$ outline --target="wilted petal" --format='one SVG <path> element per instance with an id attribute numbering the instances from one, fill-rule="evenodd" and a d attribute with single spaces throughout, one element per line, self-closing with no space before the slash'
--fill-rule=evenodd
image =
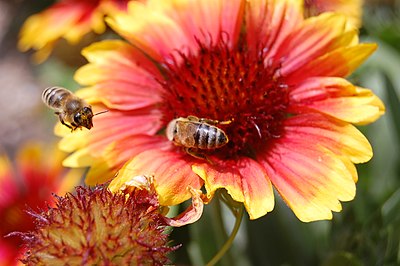
<path id="1" fill-rule="evenodd" d="M 192 197 L 192 195 L 187 189 L 189 185 L 195 189 L 200 189 L 203 183 L 199 177 L 192 171 L 187 155 L 168 150 L 157 150 L 147 150 L 134 157 L 123 166 L 116 177 L 111 182 L 109 187 L 111 191 L 116 191 L 128 180 L 133 176 L 141 175 L 154 176 L 155 189 L 159 195 L 159 200 L 161 205 L 168 206 L 176 205 Z"/>
<path id="2" fill-rule="evenodd" d="M 180 227 L 189 224 L 193 223 L 200 219 L 201 215 L 202 216 L 204 204 L 201 198 L 202 193 L 201 190 L 196 190 L 189 186 L 188 189 L 192 195 L 192 202 L 190 206 L 183 212 L 181 213 L 177 216 L 173 218 L 169 218 L 165 217 L 165 220 L 168 225 L 176 227 Z"/>

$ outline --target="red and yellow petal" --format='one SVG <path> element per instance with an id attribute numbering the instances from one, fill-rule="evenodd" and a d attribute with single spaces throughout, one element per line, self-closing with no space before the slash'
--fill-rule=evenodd
<path id="1" fill-rule="evenodd" d="M 286 77 L 286 82 L 290 84 L 295 84 L 300 82 L 309 77 L 345 77 L 349 75 L 367 59 L 377 48 L 377 44 L 370 44 L 365 43 L 352 46 L 338 48 L 331 52 L 325 54 L 308 63 L 301 68 L 295 70 L 288 75 L 282 71 L 281 75 Z"/>
<path id="2" fill-rule="evenodd" d="M 19 258 L 21 258 L 24 253 L 24 249 L 17 249 L 16 247 L 4 240 L 3 241 L 4 235 L 0 241 L 0 265 L 9 266 L 20 266 L 24 265 L 20 260 L 19 262 Z"/>
<path id="3" fill-rule="evenodd" d="M 130 73 L 132 70 L 141 72 L 139 73 L 147 77 L 150 76 L 143 71 L 146 71 L 153 75 L 154 78 L 160 78 L 162 77 L 156 65 L 138 49 L 121 40 L 107 40 L 95 43 L 83 49 L 82 53 L 89 62 L 86 66 L 90 65 L 100 67 L 108 67 L 111 69 L 101 73 L 100 75 L 96 75 L 96 74 L 87 76 L 88 73 L 81 73 L 78 71 L 74 78 L 83 85 L 89 85 L 94 84 L 99 81 L 103 81 L 115 76 L 122 80 L 129 81 L 131 76 L 126 74 L 136 74 L 134 73 Z"/>
<path id="4" fill-rule="evenodd" d="M 109 110 L 109 112 L 94 117 L 93 121 L 94 125 L 91 130 L 82 129 L 81 131 L 72 132 L 67 128 L 59 123 L 56 127 L 56 134 L 65 137 L 59 142 L 59 147 L 66 152 L 71 152 L 77 149 L 93 145 L 92 150 L 101 153 L 105 147 L 114 141 L 129 136 L 141 134 L 146 134 L 153 135 L 160 129 L 160 115 L 159 111 L 153 108 L 143 108 L 131 111 Z"/>
<path id="5" fill-rule="evenodd" d="M 216 190 L 221 188 L 225 188 L 230 195 L 231 195 L 232 199 L 238 202 L 244 202 L 244 197 L 242 187 L 241 174 L 240 176 L 239 167 L 236 161 L 219 161 L 210 166 L 210 163 L 198 164 L 194 164 L 192 167 L 193 171 L 204 180 L 208 196 L 212 198 Z"/>
<path id="6" fill-rule="evenodd" d="M 360 119 L 360 121 L 354 123 L 358 125 L 366 125 L 370 123 L 374 122 L 381 116 L 385 113 L 385 106 L 381 99 L 374 94 L 370 89 L 360 88 L 362 87 L 357 87 L 356 86 L 358 95 L 361 99 L 360 101 L 364 103 L 362 104 L 370 106 L 371 112 L 369 112 L 370 116 L 366 119 Z"/>
<path id="7" fill-rule="evenodd" d="M 20 32 L 20 39 L 18 45 L 20 50 L 25 51 L 32 49 L 37 50 L 33 58 L 39 63 L 45 60 L 50 54 L 55 44 L 59 39 L 64 38 L 71 44 L 75 44 L 81 40 L 83 36 L 91 31 L 100 34 L 106 30 L 106 26 L 103 18 L 107 14 L 117 13 L 125 10 L 129 0 L 122 1 L 108 0 L 86 1 L 66 0 L 57 3 L 40 13 L 30 16 L 25 22 Z"/>
<path id="8" fill-rule="evenodd" d="M 62 167 L 61 162 L 66 156 L 66 154 L 58 149 L 55 145 L 46 146 L 40 143 L 33 142 L 25 144 L 23 148 L 19 150 L 16 158 L 18 173 L 22 176 L 22 180 L 26 187 L 33 191 L 37 190 L 39 194 L 47 195 L 50 197 L 51 193 L 56 193 L 63 194 L 72 190 L 80 182 L 84 172 L 79 169 L 71 169 L 67 171 Z M 47 185 L 43 185 L 44 182 Z"/>
<path id="9" fill-rule="evenodd" d="M 7 156 L 3 155 L 0 155 L 0 188 L 2 192 L 1 194 L 0 192 L 0 210 L 1 210 L 7 207 L 14 199 L 19 193 L 18 187 L 16 186 L 14 178 L 15 174 L 13 171 L 11 164 Z"/>
<path id="10" fill-rule="evenodd" d="M 362 12 L 362 8 L 363 0 L 305 0 L 305 8 L 304 12 L 306 17 L 321 14 L 321 13 L 330 11 L 339 13 L 345 15 L 348 20 L 350 25 L 357 28 L 361 27 Z"/>
<path id="11" fill-rule="evenodd" d="M 1 183 L 2 185 L 4 180 L 9 180 L 12 175 L 11 166 L 11 164 L 7 156 L 2 154 L 1 156 L 0 154 L 0 181 L 2 181 Z"/>
<path id="12" fill-rule="evenodd" d="M 46 53 L 41 53 L 41 56 L 48 56 L 52 48 L 52 44 L 58 39 L 63 37 L 71 43 L 75 43 L 80 40 L 83 35 L 89 32 L 93 28 L 96 32 L 100 33 L 105 30 L 105 25 L 102 16 L 92 16 L 96 8 L 96 4 L 74 1 L 70 1 L 56 4 L 41 13 L 33 15 L 27 19 L 22 28 L 20 34 L 20 39 L 18 45 L 20 50 L 26 51 L 32 48 L 39 51 L 45 47 Z M 38 58 L 43 61 L 47 58 L 45 57 Z"/>
<path id="13" fill-rule="evenodd" d="M 109 186 L 111 191 L 117 191 L 128 181 L 135 176 L 142 175 L 154 177 L 154 182 L 155 188 L 159 197 L 159 201 L 161 205 L 168 206 L 180 204 L 188 199 L 192 196 L 188 188 L 200 189 L 204 182 L 192 171 L 190 162 L 187 154 L 183 153 L 178 153 L 172 150 L 164 150 L 154 149 L 145 151 L 136 156 L 125 164 L 120 170 L 117 175 L 112 181 Z"/>
<path id="14" fill-rule="evenodd" d="M 267 1 L 258 0 L 254 1 L 247 1 L 246 15 L 245 19 L 246 23 L 246 35 L 248 46 L 258 49 L 260 44 L 268 48 L 267 57 L 270 57 L 274 55 L 276 50 L 281 46 L 284 40 L 292 31 L 295 28 L 303 21 L 303 10 L 302 8 L 303 2 L 299 0 Z"/>
<path id="15" fill-rule="evenodd" d="M 242 187 L 244 198 L 244 205 L 251 219 L 256 219 L 263 216 L 274 209 L 274 196 L 271 182 L 265 171 L 261 165 L 257 162 L 249 158 L 244 158 L 240 160 L 239 165 L 244 167 L 239 168 L 240 173 L 242 177 Z"/>
<path id="16" fill-rule="evenodd" d="M 111 180 L 122 166 L 132 158 L 141 153 L 147 150 L 151 150 L 155 149 L 164 150 L 170 148 L 171 143 L 167 141 L 161 136 L 136 135 L 134 136 L 128 136 L 115 142 L 110 144 L 98 158 L 92 158 L 91 167 L 86 176 L 85 183 L 91 185 L 100 184 Z"/>
<path id="17" fill-rule="evenodd" d="M 316 143 L 328 149 L 337 155 L 347 157 L 354 163 L 363 163 L 369 161 L 373 155 L 371 146 L 366 138 L 357 128 L 350 124 L 318 113 L 311 113 L 307 114 L 297 115 L 287 119 L 284 123 L 284 130 L 285 134 L 278 143 L 288 142 L 289 143 L 311 143 L 304 140 L 312 140 L 312 143 Z"/>
<path id="18" fill-rule="evenodd" d="M 107 80 L 109 81 L 100 82 L 93 86 L 82 89 L 77 92 L 77 96 L 83 98 L 89 103 L 100 103 L 111 109 L 126 110 L 131 110 L 153 106 L 161 101 L 161 97 L 153 85 L 152 87 L 150 82 L 143 81 L 141 84 L 140 80 L 133 81 Z"/>
<path id="19" fill-rule="evenodd" d="M 85 13 L 93 11 L 93 6 L 75 1 L 76 2 L 64 3 L 60 3 L 55 5 L 39 14 L 33 15 L 26 20 L 21 30 L 21 37 L 19 42 L 19 46 L 21 50 L 25 51 L 31 48 L 40 49 L 46 45 L 49 41 L 53 41 L 57 39 L 67 32 Z M 90 25 L 88 20 L 84 20 L 80 23 L 87 24 L 88 30 Z"/>
<path id="20" fill-rule="evenodd" d="M 198 50 L 198 42 L 203 43 L 215 42 L 221 38 L 221 31 L 229 36 L 229 42 L 233 42 L 237 39 L 240 29 L 241 18 L 244 8 L 244 1 L 240 0 L 225 1 L 221 0 L 211 1 L 168 0 L 162 1 L 153 1 L 151 0 L 144 3 L 134 1 L 130 3 L 126 14 L 121 13 L 115 14 L 107 20 L 108 24 L 119 34 L 144 51 L 154 59 L 158 61 L 162 61 L 167 58 L 174 52 L 178 51 L 185 52 Z"/>
<path id="21" fill-rule="evenodd" d="M 20 174 L 24 177 L 30 177 L 34 176 L 32 173 L 40 171 L 40 167 L 46 169 L 46 178 L 47 177 L 53 179 L 48 181 L 53 181 L 57 179 L 60 175 L 63 169 L 59 164 L 65 157 L 65 153 L 64 153 L 59 150 L 54 146 L 45 147 L 43 144 L 33 142 L 25 144 L 23 148 L 19 150 L 16 158 L 17 164 Z M 44 180 L 45 176 L 42 176 L 43 182 Z M 25 182 L 29 182 L 29 180 L 24 180 Z"/>
<path id="22" fill-rule="evenodd" d="M 251 219 L 256 219 L 273 210 L 274 204 L 274 197 L 271 183 L 264 170 L 258 162 L 246 157 L 243 157 L 236 161 L 219 162 L 214 165 L 206 164 L 194 164 L 192 167 L 193 171 L 197 174 L 204 180 L 207 193 L 209 198 L 211 198 L 217 189 L 223 188 L 227 190 L 227 191 L 235 201 L 243 202 L 246 209 Z"/>
<path id="23" fill-rule="evenodd" d="M 81 84 L 91 86 L 83 90 L 78 91 L 77 95 L 85 99 L 91 103 L 101 103 L 109 108 L 113 108 L 121 110 L 131 110 L 151 106 L 161 101 L 161 87 L 156 79 L 161 79 L 159 72 L 156 67 L 152 62 L 136 49 L 128 44 L 121 41 L 103 41 L 92 45 L 84 49 L 82 53 L 90 63 L 79 69 L 74 78 Z"/>
<path id="24" fill-rule="evenodd" d="M 306 20 L 299 24 L 297 28 L 292 31 L 285 39 L 274 56 L 274 60 L 282 63 L 282 74 L 286 76 L 289 75 L 293 71 L 300 69 L 309 62 L 340 47 L 345 47 L 353 43 L 357 38 L 357 32 L 353 30 L 346 34 L 346 21 L 345 17 L 332 13 L 326 13 L 317 17 L 313 17 Z"/>
<path id="25" fill-rule="evenodd" d="M 274 186 L 285 201 L 301 221 L 307 222 L 332 218 L 332 211 L 337 212 L 341 210 L 341 206 L 340 201 L 348 201 L 353 199 L 355 195 L 355 186 L 354 179 L 350 170 L 341 159 L 342 158 L 316 142 L 308 143 L 291 141 L 287 138 L 282 138 L 274 144 L 268 152 L 261 159 L 261 163 L 264 167 Z"/>
<path id="26" fill-rule="evenodd" d="M 383 115 L 385 108 L 381 100 L 369 90 L 354 86 L 349 82 L 342 78 L 324 77 L 318 78 L 310 78 L 301 83 L 290 92 L 290 101 L 289 112 L 297 113 L 312 112 L 321 112 L 347 122 L 357 124 L 365 124 L 373 122 Z"/>

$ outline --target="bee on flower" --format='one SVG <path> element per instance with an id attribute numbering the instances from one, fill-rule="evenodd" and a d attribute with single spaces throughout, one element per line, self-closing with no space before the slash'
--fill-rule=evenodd
<path id="1" fill-rule="evenodd" d="M 201 153 L 202 150 L 212 150 L 220 148 L 227 144 L 229 140 L 225 132 L 216 125 L 229 123 L 232 121 L 221 122 L 203 118 L 199 118 L 192 116 L 185 118 L 177 118 L 168 123 L 166 130 L 166 135 L 169 140 L 174 142 L 176 145 L 184 147 L 187 152 L 195 157 L 202 158 L 206 158 Z"/>
<path id="2" fill-rule="evenodd" d="M 274 187 L 300 220 L 306 222 L 332 218 L 332 212 L 341 211 L 341 202 L 355 198 L 357 175 L 355 164 L 367 162 L 372 156 L 372 149 L 367 139 L 355 126 L 375 122 L 384 112 L 384 105 L 372 91 L 353 84 L 345 79 L 375 51 L 377 44 L 359 43 L 357 33 L 349 27 L 346 16 L 331 12 L 309 17 L 304 17 L 304 2 L 295 0 L 270 1 L 266 0 L 220 0 L 214 1 L 170 0 L 130 2 L 126 12 L 115 13 L 105 20 L 124 40 L 109 40 L 95 43 L 82 51 L 89 63 L 78 70 L 75 78 L 85 87 L 77 93 L 90 104 L 110 111 L 109 115 L 98 117 L 95 128 L 88 132 L 67 135 L 59 126 L 57 134 L 64 136 L 60 143 L 61 148 L 72 153 L 63 163 L 70 167 L 91 166 L 86 179 L 87 184 L 101 183 L 112 179 L 119 169 L 119 173 L 110 184 L 110 190 L 117 191 L 131 176 L 152 175 L 161 206 L 180 204 L 191 197 L 188 187 L 205 190 L 207 199 L 211 200 L 218 189 L 224 188 L 233 200 L 243 204 L 252 220 L 265 215 L 274 208 Z M 189 117 L 205 118 L 211 121 L 232 121 L 216 127 L 225 133 L 228 141 L 216 149 L 202 149 L 200 153 L 210 160 L 194 157 L 168 135 L 168 123 Z"/>

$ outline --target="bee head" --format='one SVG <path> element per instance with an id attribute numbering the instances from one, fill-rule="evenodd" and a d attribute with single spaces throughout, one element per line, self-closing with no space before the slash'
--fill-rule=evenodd
<path id="1" fill-rule="evenodd" d="M 77 124 L 75 125 L 86 127 L 87 129 L 91 129 L 93 126 L 92 120 L 93 114 L 91 107 L 90 106 L 88 107 L 83 107 L 79 112 L 74 115 L 74 122 Z"/>
<path id="2" fill-rule="evenodd" d="M 177 119 L 175 119 L 170 122 L 169 123 L 166 128 L 166 135 L 168 139 L 168 140 L 173 141 L 175 136 L 177 133 L 176 123 Z"/>

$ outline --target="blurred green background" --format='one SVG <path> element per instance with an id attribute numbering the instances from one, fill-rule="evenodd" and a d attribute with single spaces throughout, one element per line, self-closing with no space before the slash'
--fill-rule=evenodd
<path id="1" fill-rule="evenodd" d="M 378 42 L 379 49 L 350 79 L 361 86 L 372 89 L 385 103 L 387 110 L 385 116 L 373 124 L 360 129 L 366 134 L 374 149 L 374 157 L 369 163 L 358 166 L 359 176 L 357 187 L 357 195 L 354 201 L 343 203 L 343 211 L 335 214 L 333 220 L 308 223 L 301 223 L 277 196 L 277 203 L 274 211 L 262 218 L 251 222 L 246 215 L 232 249 L 218 265 L 396 265 L 400 265 L 400 164 L 399 160 L 400 134 L 400 1 L 376 1 L 365 1 L 363 27 L 360 31 L 362 42 Z M 41 102 L 41 92 L 46 86 L 57 85 L 64 86 L 74 91 L 79 85 L 73 81 L 74 71 L 85 62 L 79 55 L 79 47 L 70 47 L 61 41 L 51 58 L 41 65 L 35 65 L 31 62 L 29 53 L 20 53 L 16 48 L 18 32 L 24 20 L 30 15 L 44 9 L 53 2 L 48 0 L 36 1 L 12 1 L 0 0 L 0 148 L 12 156 L 23 143 L 32 140 L 41 140 L 49 143 L 57 138 L 53 136 L 53 127 L 57 119 Z M 231 212 L 216 202 L 205 207 L 206 211 L 200 221 L 193 225 L 175 229 L 171 237 L 174 243 L 183 243 L 183 247 L 175 253 L 174 262 L 179 265 L 201 265 L 208 261 L 223 243 L 234 222 Z M 223 216 L 216 214 L 221 208 Z M 224 226 L 219 226 L 222 218 Z"/>

